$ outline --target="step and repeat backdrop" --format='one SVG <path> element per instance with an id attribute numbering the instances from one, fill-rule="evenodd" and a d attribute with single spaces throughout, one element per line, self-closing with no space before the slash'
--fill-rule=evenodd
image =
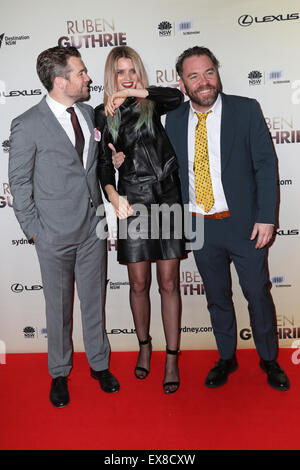
<path id="1" fill-rule="evenodd" d="M 36 58 L 41 51 L 56 45 L 72 45 L 79 48 L 92 80 L 90 104 L 94 107 L 103 101 L 103 71 L 106 58 L 112 47 L 119 45 L 129 45 L 138 51 L 144 62 L 152 85 L 179 87 L 175 66 L 176 59 L 183 50 L 194 45 L 206 46 L 212 50 L 221 63 L 220 73 L 225 93 L 254 97 L 260 102 L 278 158 L 280 201 L 279 224 L 274 242 L 269 251 L 269 267 L 273 298 L 276 308 L 279 343 L 281 347 L 292 347 L 300 337 L 299 289 L 300 285 L 300 218 L 299 213 L 300 191 L 300 74 L 299 57 L 300 29 L 300 6 L 298 1 L 260 0 L 153 0 L 149 3 L 136 0 L 107 2 L 88 0 L 81 2 L 53 0 L 50 5 L 33 0 L 11 2 L 2 0 L 0 22 L 0 208 L 1 231 L 0 352 L 47 352 L 47 334 L 44 309 L 43 288 L 35 248 L 29 245 L 14 216 L 13 203 L 8 181 L 9 140 L 11 120 L 41 100 L 45 92 L 35 72 Z M 106 311 L 106 328 L 113 351 L 138 349 L 129 302 L 129 286 L 126 266 L 119 265 L 116 259 L 115 216 L 108 203 L 106 207 L 110 229 L 108 244 L 108 269 Z M 181 349 L 216 349 L 206 304 L 203 284 L 191 255 L 181 263 L 180 286 L 182 298 Z M 246 301 L 243 297 L 234 267 L 232 267 L 233 293 L 238 325 L 238 348 L 254 348 Z M 165 348 L 155 268 L 153 263 L 151 333 L 155 350 Z M 79 302 L 75 291 L 73 335 L 74 351 L 83 351 Z"/>

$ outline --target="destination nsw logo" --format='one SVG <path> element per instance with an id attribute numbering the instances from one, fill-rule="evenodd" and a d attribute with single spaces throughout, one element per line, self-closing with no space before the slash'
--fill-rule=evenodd
<path id="1" fill-rule="evenodd" d="M 127 43 L 126 36 L 126 32 L 118 32 L 113 19 L 110 21 L 103 18 L 98 19 L 67 20 L 66 25 L 66 36 L 61 36 L 58 40 L 58 45 L 66 47 L 71 46 L 75 47 L 78 49 L 83 48 L 110 47 L 126 45 Z"/>
<path id="2" fill-rule="evenodd" d="M 0 33 L 0 50 L 3 45 L 10 46 L 16 46 L 19 41 L 28 40 L 30 39 L 30 36 L 26 35 L 22 35 L 18 36 L 15 35 L 11 36 L 6 35 L 6 33 L 2 33 L 1 35 Z"/>

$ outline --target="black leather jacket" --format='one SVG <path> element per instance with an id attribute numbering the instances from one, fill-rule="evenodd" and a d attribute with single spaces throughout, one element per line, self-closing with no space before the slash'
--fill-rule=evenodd
<path id="1" fill-rule="evenodd" d="M 135 98 L 127 98 L 120 108 L 121 114 L 121 121 L 118 138 L 114 145 L 117 151 L 122 151 L 126 156 L 124 162 L 119 169 L 119 182 L 126 184 L 136 184 L 144 182 L 150 183 L 163 180 L 174 171 L 178 169 L 177 157 L 161 122 L 161 115 L 178 107 L 183 101 L 183 95 L 177 88 L 161 87 L 151 87 L 147 89 L 149 94 L 147 98 L 155 103 L 153 115 L 153 125 L 155 137 L 152 136 L 144 124 L 136 133 L 135 126 L 139 117 L 139 113 Z M 106 196 L 104 188 L 108 184 L 115 186 L 115 169 L 112 163 L 112 153 L 107 144 L 114 143 L 108 129 L 103 104 L 95 108 L 95 117 L 96 127 L 101 131 L 101 139 L 99 143 L 99 168 L 98 172 L 102 188 Z"/>

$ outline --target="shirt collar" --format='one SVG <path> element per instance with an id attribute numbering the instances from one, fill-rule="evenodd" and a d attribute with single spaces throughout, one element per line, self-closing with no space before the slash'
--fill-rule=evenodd
<path id="1" fill-rule="evenodd" d="M 52 111 L 55 115 L 57 117 L 61 117 L 68 107 L 65 105 L 55 100 L 48 94 L 46 97 L 46 101 Z M 74 102 L 74 107 L 76 110 L 76 105 Z"/>

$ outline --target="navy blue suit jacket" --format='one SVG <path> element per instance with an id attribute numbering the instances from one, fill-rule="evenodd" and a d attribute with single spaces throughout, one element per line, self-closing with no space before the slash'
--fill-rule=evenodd
<path id="1" fill-rule="evenodd" d="M 225 94 L 221 93 L 222 103 L 221 128 L 221 175 L 223 187 L 229 210 L 231 214 L 233 224 L 240 236 L 249 238 L 255 222 L 276 224 L 277 196 L 278 192 L 277 179 L 277 161 L 270 135 L 259 105 L 257 101 L 253 99 Z M 182 189 L 183 203 L 187 204 L 189 200 L 188 157 L 188 121 L 191 103 L 187 101 L 176 109 L 168 113 L 166 119 L 166 131 L 178 157 Z"/>

